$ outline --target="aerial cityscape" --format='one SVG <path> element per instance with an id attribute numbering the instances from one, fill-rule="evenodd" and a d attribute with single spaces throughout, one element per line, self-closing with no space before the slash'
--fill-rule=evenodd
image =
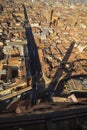
<path id="1" fill-rule="evenodd" d="M 5 113 L 23 114 L 36 112 L 37 113 L 45 112 L 47 113 L 60 110 L 59 106 L 56 105 L 56 107 L 52 104 L 57 104 L 62 103 L 61 109 L 63 109 L 65 103 L 72 104 L 77 104 L 79 103 L 87 105 L 87 2 L 78 0 L 79 1 L 73 0 L 74 1 L 68 0 L 39 0 L 0 0 L 0 117 L 2 118 Z"/>

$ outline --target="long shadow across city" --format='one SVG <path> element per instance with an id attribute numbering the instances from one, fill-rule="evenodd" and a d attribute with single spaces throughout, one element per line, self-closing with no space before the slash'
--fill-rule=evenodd
<path id="1" fill-rule="evenodd" d="M 25 20 L 25 28 L 26 32 L 27 44 L 29 56 L 30 63 L 29 61 L 30 70 L 32 79 L 32 89 L 33 87 L 32 96 L 32 105 L 35 105 L 36 103 L 37 94 L 36 90 L 38 86 L 37 85 L 37 81 L 38 79 L 41 75 L 42 71 L 40 62 L 38 52 L 37 46 L 36 46 L 34 38 L 32 31 L 32 29 L 29 22 L 27 13 L 25 5 L 23 5 Z"/>
<path id="2" fill-rule="evenodd" d="M 58 95 L 59 94 L 61 93 L 63 89 L 63 85 L 61 85 L 61 80 L 62 82 L 61 78 L 63 74 L 64 71 L 67 71 L 65 69 L 67 68 L 65 66 L 68 61 L 69 58 L 71 54 L 75 44 L 75 42 L 72 42 L 69 47 L 65 55 L 60 64 L 60 68 L 59 66 L 58 68 L 54 76 L 54 77 L 48 87 L 48 90 L 54 92 L 55 93 L 56 91 Z M 66 72 L 66 76 L 65 77 L 71 76 L 72 71 L 68 71 L 70 72 Z M 55 79 L 56 76 L 56 81 Z"/>
<path id="3" fill-rule="evenodd" d="M 40 74 L 41 70 L 41 66 L 38 54 L 37 46 L 36 46 L 34 38 L 32 31 L 32 29 L 29 23 L 29 22 L 26 9 L 24 4 L 23 6 L 24 10 L 25 22 L 25 28 L 26 32 L 27 44 L 29 56 L 30 62 L 31 71 L 31 75 L 33 76 L 37 74 Z"/>

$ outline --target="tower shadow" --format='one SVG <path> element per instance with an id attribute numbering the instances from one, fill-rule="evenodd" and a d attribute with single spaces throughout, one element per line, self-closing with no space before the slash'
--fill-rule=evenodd
<path id="1" fill-rule="evenodd" d="M 56 92 L 59 94 L 62 92 L 63 88 L 62 82 L 63 80 L 64 79 L 60 80 L 62 76 L 64 71 L 66 71 L 66 66 L 65 68 L 67 61 L 68 63 L 68 60 L 71 54 L 75 44 L 75 42 L 72 42 L 69 47 L 63 59 L 60 64 L 60 65 L 57 70 L 54 76 L 54 77 L 48 87 L 48 91 L 51 91 L 55 93 Z M 65 78 L 66 77 L 71 76 L 72 72 L 73 71 L 68 72 L 67 70 Z M 56 76 L 56 80 L 55 78 Z"/>
<path id="2" fill-rule="evenodd" d="M 38 54 L 38 50 L 36 45 L 35 42 L 34 37 L 32 31 L 32 29 L 29 22 L 26 9 L 24 4 L 23 6 L 24 10 L 25 22 L 25 28 L 26 32 L 27 44 L 29 56 L 30 64 L 31 69 L 30 67 L 31 71 L 31 76 L 34 76 L 40 74 L 42 70 L 41 71 L 41 66 Z"/>
<path id="3" fill-rule="evenodd" d="M 24 13 L 25 19 L 25 25 L 26 35 L 27 41 L 28 55 L 30 63 L 29 61 L 29 63 L 31 76 L 32 78 L 32 105 L 35 105 L 36 104 L 37 96 L 37 90 L 38 92 L 40 88 L 41 90 L 41 86 L 43 88 L 44 85 L 45 87 L 44 80 L 41 82 L 43 82 L 43 86 L 42 86 L 37 83 L 41 81 L 38 80 L 42 77 L 42 71 L 40 62 L 38 53 L 38 49 L 35 43 L 34 37 L 32 31 L 32 29 L 29 22 L 27 13 L 25 5 L 23 4 Z"/>

